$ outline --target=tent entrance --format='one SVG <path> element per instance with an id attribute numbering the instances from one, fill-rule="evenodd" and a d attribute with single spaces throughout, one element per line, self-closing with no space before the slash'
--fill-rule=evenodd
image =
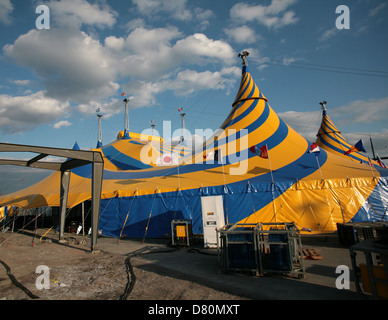
<path id="1" fill-rule="evenodd" d="M 207 196 L 205 197 L 201 197 L 202 215 L 203 226 L 204 240 L 204 247 L 211 248 L 217 248 L 217 229 L 223 227 L 225 224 L 223 202 L 223 196 Z"/>

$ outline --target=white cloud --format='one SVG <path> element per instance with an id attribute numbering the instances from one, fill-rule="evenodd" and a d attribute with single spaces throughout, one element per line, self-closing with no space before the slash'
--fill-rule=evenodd
<path id="1" fill-rule="evenodd" d="M 180 67 L 184 64 L 199 64 L 220 62 L 223 64 L 229 64 L 235 59 L 235 53 L 230 45 L 224 41 L 209 39 L 206 35 L 199 33 L 182 38 L 182 34 L 177 28 L 173 27 L 149 29 L 139 27 L 133 31 L 125 38 L 109 37 L 105 39 L 105 46 L 114 62 L 114 67 L 120 75 L 146 81 L 155 80 L 165 76 L 175 68 Z"/>
<path id="2" fill-rule="evenodd" d="M 231 67 L 229 68 L 225 68 L 220 71 L 211 72 L 209 71 L 200 72 L 193 70 L 186 70 L 180 71 L 175 75 L 171 75 L 158 81 L 143 81 L 145 80 L 132 81 L 125 86 L 127 93 L 133 97 L 130 103 L 130 108 L 136 108 L 144 106 L 153 106 L 157 105 L 156 95 L 160 94 L 164 92 L 172 91 L 178 96 L 191 94 L 200 90 L 226 90 L 227 94 L 241 75 L 240 69 Z M 122 102 L 120 105 L 120 111 L 122 111 Z"/>
<path id="3" fill-rule="evenodd" d="M 224 29 L 224 32 L 234 41 L 238 43 L 246 43 L 248 44 L 256 42 L 259 38 L 260 40 L 262 38 L 258 37 L 253 29 L 245 25 L 242 26 L 234 28 L 228 28 Z"/>
<path id="4" fill-rule="evenodd" d="M 383 9 L 386 5 L 386 3 L 382 3 L 380 4 L 376 7 L 370 10 L 369 9 L 368 16 L 371 17 L 372 17 L 376 15 L 381 11 L 383 10 Z"/>
<path id="5" fill-rule="evenodd" d="M 226 68 L 236 60 L 236 53 L 227 42 L 208 38 L 205 34 L 197 33 L 186 37 L 175 27 L 147 29 L 140 26 L 124 37 L 108 36 L 101 42 L 84 32 L 75 28 L 55 28 L 45 31 L 33 29 L 17 38 L 13 44 L 4 45 L 4 56 L 33 71 L 39 76 L 45 91 L 45 97 L 55 99 L 59 105 L 72 102 L 77 103 L 79 112 L 90 114 L 98 107 L 104 107 L 107 117 L 122 110 L 122 105 L 117 103 L 113 97 L 118 95 L 119 82 L 128 79 L 129 84 L 121 89 L 135 96 L 130 107 L 137 107 L 157 105 L 157 94 L 168 90 L 180 95 L 182 92 L 206 89 L 211 80 L 220 82 L 224 77 L 221 71 L 198 73 L 183 71 L 190 66 L 211 64 L 213 69 L 220 65 Z M 7 123 L 7 131 L 19 131 L 20 127 L 17 122 Z M 53 109 L 52 121 L 56 121 L 59 116 Z M 26 85 L 28 81 L 18 81 L 19 85 Z M 176 82 L 183 79 L 186 87 Z M 226 80 L 222 86 L 228 89 Z M 167 83 L 172 84 L 171 88 L 166 87 Z M 12 123 L 16 124 L 12 130 Z"/>
<path id="6" fill-rule="evenodd" d="M 331 114 L 336 117 L 341 125 L 354 124 L 362 124 L 371 123 L 379 121 L 388 121 L 388 97 L 379 99 L 361 100 L 357 100 L 345 105 L 332 110 Z"/>
<path id="7" fill-rule="evenodd" d="M 196 33 L 196 34 L 189 36 L 184 39 L 177 41 L 176 45 L 174 46 L 174 50 L 184 61 L 189 63 L 192 62 L 200 63 L 202 58 L 211 58 L 214 60 L 222 61 L 229 64 L 233 61 L 235 57 L 235 53 L 232 47 L 227 43 L 223 41 L 219 40 L 214 40 L 210 39 L 204 34 L 200 33 Z"/>
<path id="8" fill-rule="evenodd" d="M 205 29 L 210 23 L 209 19 L 215 14 L 209 9 L 206 10 L 198 7 L 192 8 L 188 8 L 187 4 L 187 0 L 170 0 L 166 1 L 156 0 L 131 0 L 136 6 L 139 12 L 144 16 L 155 18 L 166 17 L 166 14 L 170 18 L 180 21 L 197 21 L 201 31 L 202 30 Z"/>
<path id="9" fill-rule="evenodd" d="M 243 23 L 255 21 L 262 24 L 270 29 L 278 29 L 288 25 L 293 24 L 300 20 L 294 15 L 296 14 L 292 11 L 286 11 L 290 6 L 297 2 L 297 0 L 272 0 L 268 6 L 260 5 L 252 5 L 245 3 L 240 2 L 236 4 L 231 8 L 230 13 L 232 19 Z"/>
<path id="10" fill-rule="evenodd" d="M 96 114 L 96 109 L 100 109 L 99 113 L 103 114 L 104 118 L 108 118 L 115 114 L 119 113 L 123 111 L 123 103 L 121 98 L 121 100 L 114 98 L 107 102 L 95 101 L 90 101 L 90 102 L 86 104 L 82 104 L 78 105 L 78 109 L 81 113 L 86 114 Z"/>
<path id="11" fill-rule="evenodd" d="M 10 0 L 0 0 L 0 23 L 2 23 L 6 25 L 8 25 L 11 23 L 11 19 L 10 15 L 14 9 L 14 8 Z"/>
<path id="12" fill-rule="evenodd" d="M 69 106 L 68 102 L 61 103 L 58 100 L 47 97 L 44 91 L 40 91 L 31 95 L 14 97 L 7 95 L 0 95 L 0 130 L 5 133 L 15 133 L 25 131 L 36 127 L 41 124 L 49 124 L 56 120 L 63 115 Z"/>
<path id="13" fill-rule="evenodd" d="M 70 27 L 78 27 L 83 24 L 88 25 L 95 25 L 101 27 L 110 27 L 115 24 L 118 13 L 111 9 L 107 4 L 103 2 L 92 4 L 85 0 L 62 0 L 58 1 L 52 0 L 45 3 L 50 9 L 50 14 L 52 14 L 57 25 L 63 27 L 65 26 Z"/>
<path id="14" fill-rule="evenodd" d="M 335 27 L 332 28 L 327 30 L 323 32 L 321 36 L 320 36 L 318 40 L 321 41 L 325 41 L 331 38 L 337 34 L 338 34 L 338 29 Z"/>
<path id="15" fill-rule="evenodd" d="M 27 86 L 31 84 L 31 80 L 11 80 L 10 82 L 16 85 L 21 86 Z"/>
<path id="16" fill-rule="evenodd" d="M 92 96 L 94 99 L 112 95 L 120 86 L 115 82 L 116 72 L 112 67 L 113 62 L 98 40 L 93 39 L 85 33 L 77 30 L 59 29 L 50 29 L 49 32 L 43 32 L 39 30 L 31 30 L 26 34 L 22 35 L 11 45 L 5 45 L 4 50 L 5 54 L 13 59 L 19 64 L 35 71 L 42 79 L 47 91 L 47 95 L 63 101 L 72 100 L 81 103 L 88 102 Z M 71 54 L 69 54 L 69 48 L 71 48 Z"/>
<path id="17" fill-rule="evenodd" d="M 53 127 L 55 129 L 60 129 L 62 127 L 68 127 L 72 125 L 72 123 L 70 123 L 70 122 L 66 120 L 61 120 L 63 121 L 60 121 L 54 124 Z"/>
<path id="18" fill-rule="evenodd" d="M 187 0 L 171 0 L 167 1 L 151 0 L 133 0 L 133 2 L 137 7 L 140 13 L 144 15 L 153 16 L 159 14 L 170 14 L 174 18 L 178 20 L 186 21 L 192 19 L 192 12 L 186 8 L 186 4 Z"/>
<path id="19" fill-rule="evenodd" d="M 226 70 L 222 70 L 221 72 L 211 72 L 209 71 L 199 72 L 192 70 L 188 70 L 180 71 L 174 79 L 169 79 L 161 82 L 161 90 L 173 90 L 176 95 L 186 95 L 194 92 L 198 90 L 209 89 L 221 90 L 225 89 L 229 89 L 235 82 L 234 78 L 227 77 L 228 73 L 230 74 L 230 69 Z"/>

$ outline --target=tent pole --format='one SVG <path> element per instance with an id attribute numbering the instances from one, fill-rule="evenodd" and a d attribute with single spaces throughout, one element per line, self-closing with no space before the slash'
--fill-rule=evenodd
<path id="1" fill-rule="evenodd" d="M 376 157 L 373 144 L 371 136 L 370 137 L 370 141 L 373 157 L 373 159 L 376 159 Z"/>
<path id="2" fill-rule="evenodd" d="M 274 215 L 275 222 L 277 222 L 277 217 L 275 201 L 275 184 L 272 169 L 269 153 L 268 146 L 266 145 L 267 152 L 267 156 L 269 164 L 270 171 L 271 177 L 271 186 L 272 200 Z"/>
<path id="3" fill-rule="evenodd" d="M 103 162 L 93 162 L 92 167 L 92 200 L 91 207 L 92 213 L 91 222 L 92 226 L 91 243 L 91 251 L 93 252 L 97 243 L 98 225 L 100 207 L 101 197 L 102 186 L 103 172 Z"/>
<path id="4" fill-rule="evenodd" d="M 82 228 L 83 236 L 85 236 L 84 227 L 84 202 L 82 202 Z"/>
<path id="5" fill-rule="evenodd" d="M 65 241 L 64 240 L 65 218 L 66 214 L 68 195 L 70 180 L 70 170 L 64 170 L 66 171 L 61 170 L 61 176 L 60 197 L 60 224 L 59 241 L 61 242 Z"/>

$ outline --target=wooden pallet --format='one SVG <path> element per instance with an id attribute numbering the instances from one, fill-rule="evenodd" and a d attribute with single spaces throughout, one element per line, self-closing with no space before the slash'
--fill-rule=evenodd
<path id="1" fill-rule="evenodd" d="M 313 260 L 321 260 L 324 258 L 314 249 L 303 249 L 303 257 L 304 259 Z"/>

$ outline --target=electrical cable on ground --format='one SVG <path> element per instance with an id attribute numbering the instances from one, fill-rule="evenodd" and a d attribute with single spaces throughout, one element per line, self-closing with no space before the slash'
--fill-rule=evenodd
<path id="1" fill-rule="evenodd" d="M 16 278 L 12 275 L 10 267 L 3 261 L 1 259 L 0 262 L 4 267 L 6 270 L 7 274 L 11 281 L 14 285 L 22 290 L 32 299 L 39 299 L 39 297 L 35 295 L 20 283 L 16 280 Z"/>
<path id="2" fill-rule="evenodd" d="M 159 250 L 143 253 L 130 254 L 125 260 L 126 271 L 127 275 L 127 283 L 123 293 L 120 297 L 119 299 L 122 300 L 126 300 L 132 291 L 135 285 L 136 281 L 136 276 L 134 272 L 133 267 L 131 263 L 131 258 L 140 256 L 145 255 L 159 253 L 170 253 L 181 249 L 177 247 L 171 250 Z"/>

